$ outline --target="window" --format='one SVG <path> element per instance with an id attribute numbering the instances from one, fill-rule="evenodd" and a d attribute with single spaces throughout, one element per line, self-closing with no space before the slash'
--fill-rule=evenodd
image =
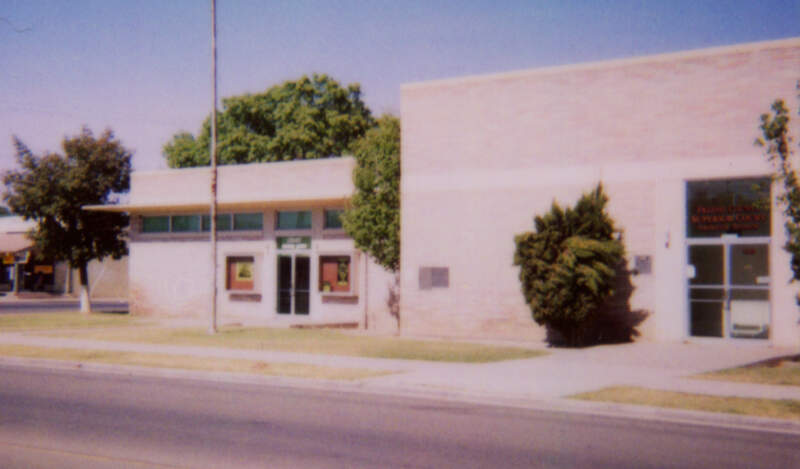
<path id="1" fill-rule="evenodd" d="M 319 290 L 322 292 L 351 292 L 350 265 L 351 260 L 349 256 L 320 256 L 319 279 Z"/>
<path id="2" fill-rule="evenodd" d="M 341 229 L 342 225 L 341 216 L 344 210 L 338 209 L 325 209 L 324 212 L 324 229 Z"/>
<path id="3" fill-rule="evenodd" d="M 687 238 L 717 238 L 725 234 L 734 234 L 740 237 L 766 237 L 771 235 L 770 189 L 772 181 L 768 178 L 743 178 L 737 179 L 687 181 L 686 220 Z"/>
<path id="4" fill-rule="evenodd" d="M 262 213 L 259 212 L 255 213 L 239 213 L 233 214 L 233 230 L 238 231 L 255 230 L 259 230 L 263 229 L 263 218 Z"/>
<path id="5" fill-rule="evenodd" d="M 279 211 L 277 214 L 277 230 L 290 230 L 311 229 L 311 213 L 310 209 L 305 211 Z"/>
<path id="6" fill-rule="evenodd" d="M 258 230 L 263 229 L 263 218 L 260 212 L 255 213 L 217 214 L 217 231 L 229 231 L 233 230 L 237 231 Z M 203 215 L 203 231 L 210 231 L 210 215 Z"/>
<path id="7" fill-rule="evenodd" d="M 249 256 L 244 256 L 240 257 L 227 257 L 227 275 L 226 288 L 229 290 L 254 290 L 255 280 L 255 265 L 254 258 Z"/>
<path id="8" fill-rule="evenodd" d="M 196 215 L 148 216 L 142 216 L 142 233 L 165 233 L 170 232 L 179 233 L 204 232 L 210 231 L 210 215 Z M 263 230 L 263 217 L 261 212 L 253 213 L 217 214 L 217 231 L 234 231 Z"/>
<path id="9" fill-rule="evenodd" d="M 231 214 L 216 214 L 217 227 L 217 231 L 231 231 Z M 202 231 L 210 231 L 210 215 L 202 215 Z"/>
<path id="10" fill-rule="evenodd" d="M 147 233 L 158 233 L 169 232 L 170 223 L 169 216 L 143 216 L 142 219 L 142 232 Z"/>
<path id="11" fill-rule="evenodd" d="M 196 232 L 200 231 L 200 215 L 175 215 L 171 217 L 171 232 Z"/>

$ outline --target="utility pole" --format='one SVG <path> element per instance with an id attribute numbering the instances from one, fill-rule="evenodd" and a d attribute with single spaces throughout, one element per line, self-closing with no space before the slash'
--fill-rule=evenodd
<path id="1" fill-rule="evenodd" d="M 211 147 L 210 151 L 211 169 L 211 187 L 210 225 L 212 274 L 212 290 L 211 313 L 209 328 L 209 334 L 215 334 L 217 330 L 217 274 L 218 270 L 217 261 L 217 160 L 217 59 L 216 36 L 217 32 L 216 23 L 216 0 L 211 0 L 212 32 L 211 46 L 212 48 L 212 76 L 213 100 L 211 124 Z"/>

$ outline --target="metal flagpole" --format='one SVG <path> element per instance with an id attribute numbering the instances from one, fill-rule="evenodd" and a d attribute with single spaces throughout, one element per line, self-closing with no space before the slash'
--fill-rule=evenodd
<path id="1" fill-rule="evenodd" d="M 217 273 L 218 269 L 217 262 L 217 222 L 216 218 L 217 210 L 217 59 L 216 36 L 217 31 L 216 24 L 216 0 L 211 0 L 212 32 L 212 39 L 211 43 L 212 51 L 212 76 L 213 100 L 211 124 L 211 147 L 210 151 L 211 169 L 211 191 L 210 224 L 212 273 L 212 290 L 211 313 L 209 328 L 209 334 L 215 334 L 217 330 Z"/>

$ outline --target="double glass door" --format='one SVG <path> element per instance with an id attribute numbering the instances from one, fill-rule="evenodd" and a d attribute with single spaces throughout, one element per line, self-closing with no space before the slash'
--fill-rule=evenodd
<path id="1" fill-rule="evenodd" d="M 277 313 L 282 314 L 308 315 L 310 310 L 310 258 L 304 255 L 289 254 L 277 256 L 277 288 L 278 292 L 277 299 Z"/>
<path id="2" fill-rule="evenodd" d="M 767 240 L 734 238 L 696 241 L 688 246 L 689 277 L 690 335 L 695 336 L 718 337 L 768 338 L 770 322 L 769 281 L 769 245 Z"/>

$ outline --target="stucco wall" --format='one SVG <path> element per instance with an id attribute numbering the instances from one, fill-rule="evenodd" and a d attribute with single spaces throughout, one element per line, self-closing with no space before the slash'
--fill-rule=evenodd
<path id="1" fill-rule="evenodd" d="M 110 258 L 105 258 L 102 262 L 95 260 L 91 261 L 88 266 L 88 272 L 91 298 L 124 299 L 128 297 L 129 290 L 128 279 L 128 255 L 118 260 Z M 72 283 L 70 290 L 71 296 L 77 296 L 80 288 L 79 275 L 78 270 L 73 270 L 69 278 Z M 57 267 L 57 273 L 56 284 L 64 285 L 66 280 L 59 280 L 60 277 L 66 275 L 66 269 L 61 273 Z"/>
<path id="2" fill-rule="evenodd" d="M 406 332 L 451 335 L 542 338 L 545 333 L 533 323 L 520 292 L 517 269 L 512 266 L 515 234 L 533 229 L 532 217 L 547 210 L 554 199 L 567 206 L 602 180 L 610 199 L 609 210 L 623 232 L 627 254 L 652 256 L 653 274 L 632 276 L 631 308 L 645 310 L 650 316 L 638 327 L 644 338 L 678 340 L 686 336 L 685 180 L 770 174 L 762 149 L 754 147 L 760 116 L 778 96 L 792 104 L 800 61 L 800 39 L 627 60 L 406 85 L 402 90 L 403 154 L 402 313 Z M 781 249 L 782 224 L 778 210 L 774 210 L 771 254 L 773 341 L 780 344 L 800 344 L 788 273 L 788 259 Z M 420 266 L 449 266 L 450 288 L 419 290 L 418 271 Z"/>
<path id="3" fill-rule="evenodd" d="M 276 209 L 261 209 L 264 222 L 263 230 L 243 232 L 220 232 L 217 251 L 218 283 L 217 311 L 220 324 L 237 323 L 274 325 L 358 323 L 363 328 L 365 317 L 369 316 L 369 325 L 372 330 L 391 331 L 393 325 L 386 306 L 386 291 L 382 286 L 388 284 L 392 276 L 355 249 L 353 241 L 340 230 L 323 230 L 324 206 L 313 206 L 312 211 L 312 230 L 287 231 L 275 229 Z M 140 233 L 141 217 L 134 214 L 131 225 L 130 264 L 130 294 L 131 310 L 134 314 L 206 317 L 210 314 L 212 284 L 211 279 L 211 250 L 208 233 Z M 277 295 L 277 255 L 293 253 L 279 250 L 276 241 L 279 236 L 311 236 L 311 249 L 293 252 L 309 257 L 311 270 L 310 315 L 280 315 L 276 313 Z M 318 266 L 320 255 L 352 255 L 350 276 L 354 283 L 353 294 L 348 297 L 326 298 L 319 292 Z M 226 258 L 243 256 L 254 258 L 254 288 L 250 291 L 226 290 Z"/>
<path id="4" fill-rule="evenodd" d="M 197 316 L 206 315 L 210 312 L 211 296 L 211 268 L 209 243 L 197 241 L 172 242 L 153 241 L 151 242 L 131 242 L 129 248 L 130 297 L 129 304 L 131 313 L 139 315 L 161 314 L 179 316 Z"/>

